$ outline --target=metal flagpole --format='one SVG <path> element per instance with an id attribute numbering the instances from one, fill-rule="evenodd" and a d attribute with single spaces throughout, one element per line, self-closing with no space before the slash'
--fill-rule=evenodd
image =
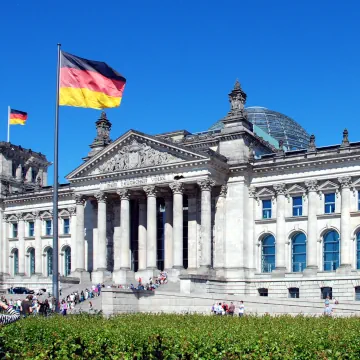
<path id="1" fill-rule="evenodd" d="M 10 142 L 10 113 L 11 109 L 9 105 L 8 107 L 8 120 L 7 135 L 7 142 Z"/>
<path id="2" fill-rule="evenodd" d="M 60 64 L 61 44 L 57 44 L 57 66 L 56 89 L 56 104 L 55 115 L 54 138 L 54 174 L 53 197 L 53 256 L 52 293 L 55 298 L 56 302 L 56 311 L 59 311 L 59 273 L 58 258 L 59 254 L 58 247 L 58 149 L 59 127 L 59 86 L 60 68 Z"/>

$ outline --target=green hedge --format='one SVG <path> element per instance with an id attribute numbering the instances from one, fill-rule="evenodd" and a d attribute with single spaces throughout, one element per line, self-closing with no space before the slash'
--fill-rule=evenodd
<path id="1" fill-rule="evenodd" d="M 6 359 L 161 359 L 311 359 L 360 359 L 360 320 L 356 318 L 322 318 L 282 316 L 278 317 L 256 317 L 248 316 L 243 318 L 193 315 L 160 315 L 136 314 L 115 317 L 108 320 L 99 316 L 75 316 L 43 318 L 28 318 L 0 329 L 0 344 Z"/>

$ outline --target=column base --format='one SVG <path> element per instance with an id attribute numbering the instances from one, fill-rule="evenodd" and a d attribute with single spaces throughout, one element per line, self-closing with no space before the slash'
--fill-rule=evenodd
<path id="1" fill-rule="evenodd" d="M 318 271 L 318 267 L 316 266 L 308 266 L 304 269 L 303 274 L 303 276 L 306 277 L 311 277 L 316 276 Z"/>
<path id="2" fill-rule="evenodd" d="M 104 282 L 106 269 L 97 269 L 91 273 L 91 280 L 93 284 L 97 284 L 102 283 Z"/>
<path id="3" fill-rule="evenodd" d="M 84 282 L 85 281 L 90 281 L 90 273 L 86 271 L 84 270 L 86 269 L 75 269 L 75 271 L 71 273 L 72 277 L 76 277 L 80 279 L 80 283 Z"/>
<path id="4" fill-rule="evenodd" d="M 178 282 L 180 281 L 179 276 L 187 274 L 187 271 L 182 267 L 172 267 L 174 268 L 164 270 L 167 274 L 167 278 L 169 282 Z"/>
<path id="5" fill-rule="evenodd" d="M 352 270 L 351 264 L 341 264 L 339 268 L 336 269 L 336 273 L 339 274 L 349 274 L 353 271 Z"/>
<path id="6" fill-rule="evenodd" d="M 210 265 L 201 265 L 197 270 L 197 275 L 204 275 L 211 276 L 215 276 L 215 270 L 210 267 Z"/>
<path id="7" fill-rule="evenodd" d="M 131 283 L 133 283 L 135 287 L 137 285 L 133 271 L 129 269 L 119 269 L 114 271 L 112 275 L 113 282 L 117 285 L 121 285 L 130 286 Z"/>

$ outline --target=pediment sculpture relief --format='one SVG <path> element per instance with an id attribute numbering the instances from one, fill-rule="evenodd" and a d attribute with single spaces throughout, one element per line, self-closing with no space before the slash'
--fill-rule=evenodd
<path id="1" fill-rule="evenodd" d="M 184 160 L 171 154 L 157 150 L 144 143 L 140 143 L 134 140 L 128 145 L 123 147 L 110 159 L 93 171 L 93 174 L 111 172 L 138 168 L 155 166 L 178 162 Z"/>

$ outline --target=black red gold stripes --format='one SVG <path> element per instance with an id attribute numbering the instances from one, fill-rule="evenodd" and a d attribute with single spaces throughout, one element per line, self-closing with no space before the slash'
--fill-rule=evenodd
<path id="1" fill-rule="evenodd" d="M 10 109 L 9 122 L 11 125 L 15 125 L 17 124 L 21 125 L 25 125 L 27 118 L 27 113 L 25 112 L 13 109 Z"/>
<path id="2" fill-rule="evenodd" d="M 61 51 L 60 70 L 60 93 L 59 104 L 62 105 L 99 109 L 115 107 L 119 106 L 121 101 L 126 81 L 126 79 L 116 71 L 103 62 L 84 59 Z"/>

